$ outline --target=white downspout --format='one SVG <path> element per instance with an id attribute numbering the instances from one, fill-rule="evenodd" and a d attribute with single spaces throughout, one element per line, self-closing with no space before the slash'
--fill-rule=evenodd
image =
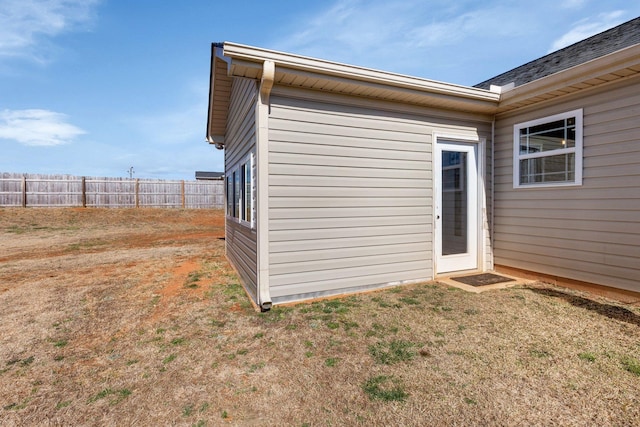
<path id="1" fill-rule="evenodd" d="M 495 115 L 492 121 L 491 132 L 491 185 L 490 189 L 491 199 L 491 208 L 490 213 L 491 217 L 490 222 L 491 225 L 490 230 L 491 258 L 491 267 L 492 271 L 495 267 L 494 258 L 494 251 L 495 243 L 494 238 L 495 222 L 495 218 L 494 214 L 495 210 Z"/>
<path id="2" fill-rule="evenodd" d="M 269 99 L 275 76 L 275 63 L 271 61 L 264 61 L 256 108 L 256 178 L 257 220 L 256 224 L 257 232 L 257 301 L 262 312 L 270 309 L 272 305 L 270 294 L 269 281 L 269 203 L 268 195 L 269 181 L 268 167 L 269 163 L 268 154 L 269 122 Z"/>

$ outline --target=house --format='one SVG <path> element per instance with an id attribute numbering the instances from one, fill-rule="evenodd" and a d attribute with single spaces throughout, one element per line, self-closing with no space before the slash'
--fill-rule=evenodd
<path id="1" fill-rule="evenodd" d="M 225 150 L 227 256 L 249 294 L 263 310 L 275 304 L 430 280 L 446 275 L 497 270 L 525 272 L 567 284 L 597 286 L 623 293 L 640 291 L 640 39 L 640 19 L 636 19 L 472 88 L 232 43 L 213 44 L 207 141 Z M 598 51 L 593 57 L 576 58 L 586 45 Z"/>
<path id="2" fill-rule="evenodd" d="M 200 171 L 196 171 L 195 174 L 195 179 L 198 180 L 224 180 L 224 172 L 216 172 Z"/>

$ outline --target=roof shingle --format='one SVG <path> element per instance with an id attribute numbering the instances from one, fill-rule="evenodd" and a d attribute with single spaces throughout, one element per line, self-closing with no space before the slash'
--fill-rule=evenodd
<path id="1" fill-rule="evenodd" d="M 475 85 L 476 88 L 489 89 L 491 85 L 504 86 L 512 82 L 519 86 L 581 64 L 636 44 L 640 43 L 640 16 L 620 25 L 537 59 Z"/>

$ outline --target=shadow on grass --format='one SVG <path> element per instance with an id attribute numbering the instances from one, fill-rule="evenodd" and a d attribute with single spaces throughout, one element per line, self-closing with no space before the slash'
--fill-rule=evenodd
<path id="1" fill-rule="evenodd" d="M 600 303 L 592 300 L 553 289 L 543 288 L 528 288 L 533 292 L 543 295 L 563 299 L 572 305 L 586 309 L 607 317 L 611 319 L 622 321 L 633 325 L 640 326 L 640 316 L 632 311 L 623 307 L 604 303 Z"/>

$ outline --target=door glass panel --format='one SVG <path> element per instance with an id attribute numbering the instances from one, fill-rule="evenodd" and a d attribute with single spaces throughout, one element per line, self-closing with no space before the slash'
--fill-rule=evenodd
<path id="1" fill-rule="evenodd" d="M 442 255 L 462 254 L 467 252 L 468 229 L 467 225 L 468 221 L 467 214 L 468 210 L 467 181 L 467 152 L 442 151 L 442 207 L 441 211 L 442 217 Z"/>

